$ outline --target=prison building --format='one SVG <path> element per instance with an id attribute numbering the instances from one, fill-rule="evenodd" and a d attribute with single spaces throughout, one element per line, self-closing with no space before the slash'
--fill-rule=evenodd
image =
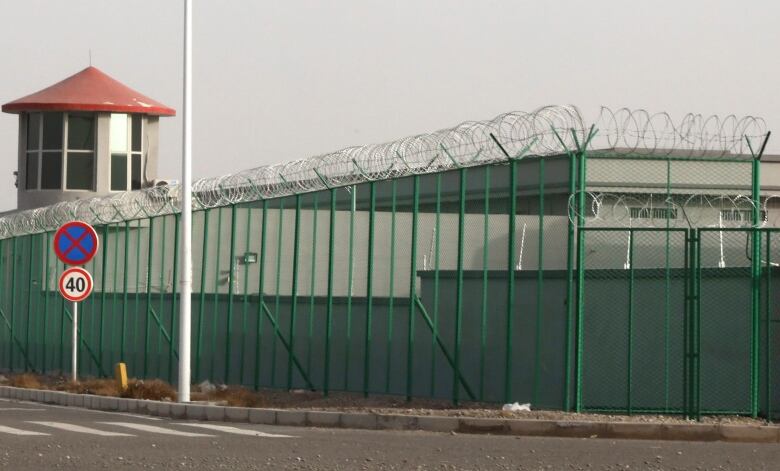
<path id="1" fill-rule="evenodd" d="M 769 135 L 763 120 L 690 114 L 677 121 L 665 113 L 603 109 L 592 121 L 574 106 L 548 106 L 375 145 L 353 147 L 295 161 L 195 181 L 193 191 L 193 382 L 207 380 L 251 387 L 364 393 L 447 399 L 454 402 L 530 402 L 534 408 L 635 413 L 771 415 L 779 407 L 773 303 L 779 290 L 780 241 L 776 232 L 779 159 L 764 152 Z M 54 288 L 61 268 L 51 249 L 52 233 L 62 222 L 82 218 L 96 226 L 102 250 L 86 267 L 96 280 L 94 294 L 80 308 L 80 371 L 94 376 L 110 375 L 111 364 L 126 361 L 130 375 L 177 382 L 180 187 L 155 185 L 157 119 L 174 111 L 130 91 L 119 98 L 92 100 L 104 104 L 88 110 L 26 98 L 8 104 L 2 110 L 20 114 L 19 210 L 0 218 L 0 367 L 11 371 L 69 371 L 70 309 Z M 91 189 L 72 191 L 69 185 L 70 119 L 78 120 L 79 150 L 94 157 L 91 171 L 72 177 Z M 92 68 L 65 81 L 95 80 L 119 86 Z M 62 136 L 62 150 L 49 149 L 45 135 Z M 123 103 L 125 108 L 111 108 L 105 102 Z M 113 146 L 115 128 L 122 145 Z M 140 154 L 141 179 L 134 163 Z"/>

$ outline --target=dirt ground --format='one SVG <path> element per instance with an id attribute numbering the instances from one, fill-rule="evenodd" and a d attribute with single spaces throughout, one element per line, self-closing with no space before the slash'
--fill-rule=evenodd
<path id="1" fill-rule="evenodd" d="M 380 414 L 391 414 L 491 418 L 511 418 L 537 420 L 615 422 L 682 423 L 692 422 L 679 416 L 669 415 L 628 415 L 566 412 L 549 410 L 537 410 L 514 412 L 503 411 L 500 404 L 471 402 L 464 402 L 455 407 L 450 401 L 417 398 L 409 401 L 399 396 L 375 395 L 365 397 L 358 393 L 332 392 L 326 397 L 320 392 L 297 390 L 290 391 L 263 389 L 256 391 L 241 387 L 206 384 L 193 385 L 191 400 L 231 406 L 305 410 L 353 412 L 370 412 Z M 176 391 L 171 385 L 160 380 L 128 380 L 128 389 L 121 391 L 114 379 L 85 379 L 75 383 L 62 376 L 42 375 L 26 373 L 0 375 L 0 384 L 26 388 L 55 390 L 79 393 L 154 400 L 176 401 Z M 703 416 L 700 423 L 749 424 L 766 424 L 765 420 L 739 416 Z"/>

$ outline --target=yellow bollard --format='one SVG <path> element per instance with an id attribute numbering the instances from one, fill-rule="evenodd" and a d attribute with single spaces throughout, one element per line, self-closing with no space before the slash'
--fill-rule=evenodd
<path id="1" fill-rule="evenodd" d="M 115 364 L 115 377 L 118 386 L 122 392 L 126 391 L 128 387 L 128 381 L 127 377 L 126 364 L 122 362 Z"/>

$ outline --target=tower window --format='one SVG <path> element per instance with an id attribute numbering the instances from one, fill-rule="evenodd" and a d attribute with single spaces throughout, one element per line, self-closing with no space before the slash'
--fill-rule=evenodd
<path id="1" fill-rule="evenodd" d="M 95 118 L 93 114 L 87 113 L 28 113 L 27 118 L 26 172 L 25 187 L 29 190 L 94 190 L 94 180 Z"/>
<path id="2" fill-rule="evenodd" d="M 111 191 L 127 191 L 127 154 L 113 153 L 111 155 Z"/>
<path id="3" fill-rule="evenodd" d="M 92 153 L 76 153 L 68 151 L 68 158 L 67 178 L 66 185 L 68 189 L 93 190 L 94 161 L 94 157 Z"/>
<path id="4" fill-rule="evenodd" d="M 110 124 L 110 150 L 111 154 L 110 161 L 110 191 L 124 191 L 140 189 L 142 185 L 143 143 L 142 139 L 143 133 L 143 120 L 142 115 L 112 114 Z"/>
<path id="5" fill-rule="evenodd" d="M 63 113 L 43 113 L 42 126 L 42 148 L 45 150 L 62 150 L 63 132 Z"/>
<path id="6" fill-rule="evenodd" d="M 26 189 L 37 189 L 38 185 L 39 156 L 40 155 L 36 151 L 35 153 L 27 153 L 26 172 Z"/>
<path id="7" fill-rule="evenodd" d="M 57 152 L 43 152 L 41 163 L 40 188 L 44 190 L 62 189 L 62 151 Z"/>
<path id="8" fill-rule="evenodd" d="M 94 166 L 95 131 L 95 117 L 91 114 L 82 114 L 70 113 L 66 123 L 67 131 L 67 165 L 66 188 L 70 190 L 94 190 L 95 171 Z"/>

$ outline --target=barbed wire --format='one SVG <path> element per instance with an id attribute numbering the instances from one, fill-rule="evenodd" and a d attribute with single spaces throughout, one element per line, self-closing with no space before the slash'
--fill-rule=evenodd
<path id="1" fill-rule="evenodd" d="M 583 211 L 579 211 L 579 196 L 584 193 L 578 192 L 569 196 L 568 203 L 569 221 L 578 226 L 581 217 L 586 227 L 659 228 L 741 228 L 764 227 L 773 228 L 780 227 L 780 195 L 771 195 L 758 202 L 745 195 L 712 195 L 700 194 L 690 195 L 634 194 L 585 191 Z M 753 224 L 753 210 L 759 208 L 758 223 Z"/>
<path id="2" fill-rule="evenodd" d="M 584 143 L 592 126 L 597 130 L 587 149 L 642 156 L 733 157 L 748 155 L 747 140 L 761 140 L 766 133 L 765 123 L 761 118 L 728 116 L 723 117 L 687 114 L 677 123 L 666 113 L 651 114 L 644 110 L 602 108 L 597 118 L 589 124 L 576 106 L 546 106 L 531 112 L 509 112 L 485 121 L 469 121 L 450 128 L 384 143 L 354 147 L 290 162 L 253 168 L 229 175 L 201 179 L 193 183 L 193 209 L 205 209 L 387 179 L 499 162 L 528 155 L 545 156 L 574 151 Z M 78 219 L 95 224 L 107 224 L 180 212 L 180 185 L 170 185 L 69 202 L 14 213 L 0 218 L 0 238 L 54 230 L 68 220 Z"/>
<path id="3" fill-rule="evenodd" d="M 657 157 L 663 156 L 698 157 L 744 156 L 751 155 L 750 140 L 755 147 L 766 132 L 766 125 L 764 119 L 750 116 L 740 117 L 733 115 L 722 117 L 716 115 L 706 116 L 699 114 L 688 113 L 677 123 L 668 113 L 662 112 L 652 114 L 644 110 L 633 110 L 622 108 L 614 111 L 603 106 L 595 125 L 599 131 L 591 149 L 617 149 L 624 153 L 645 154 Z"/>

